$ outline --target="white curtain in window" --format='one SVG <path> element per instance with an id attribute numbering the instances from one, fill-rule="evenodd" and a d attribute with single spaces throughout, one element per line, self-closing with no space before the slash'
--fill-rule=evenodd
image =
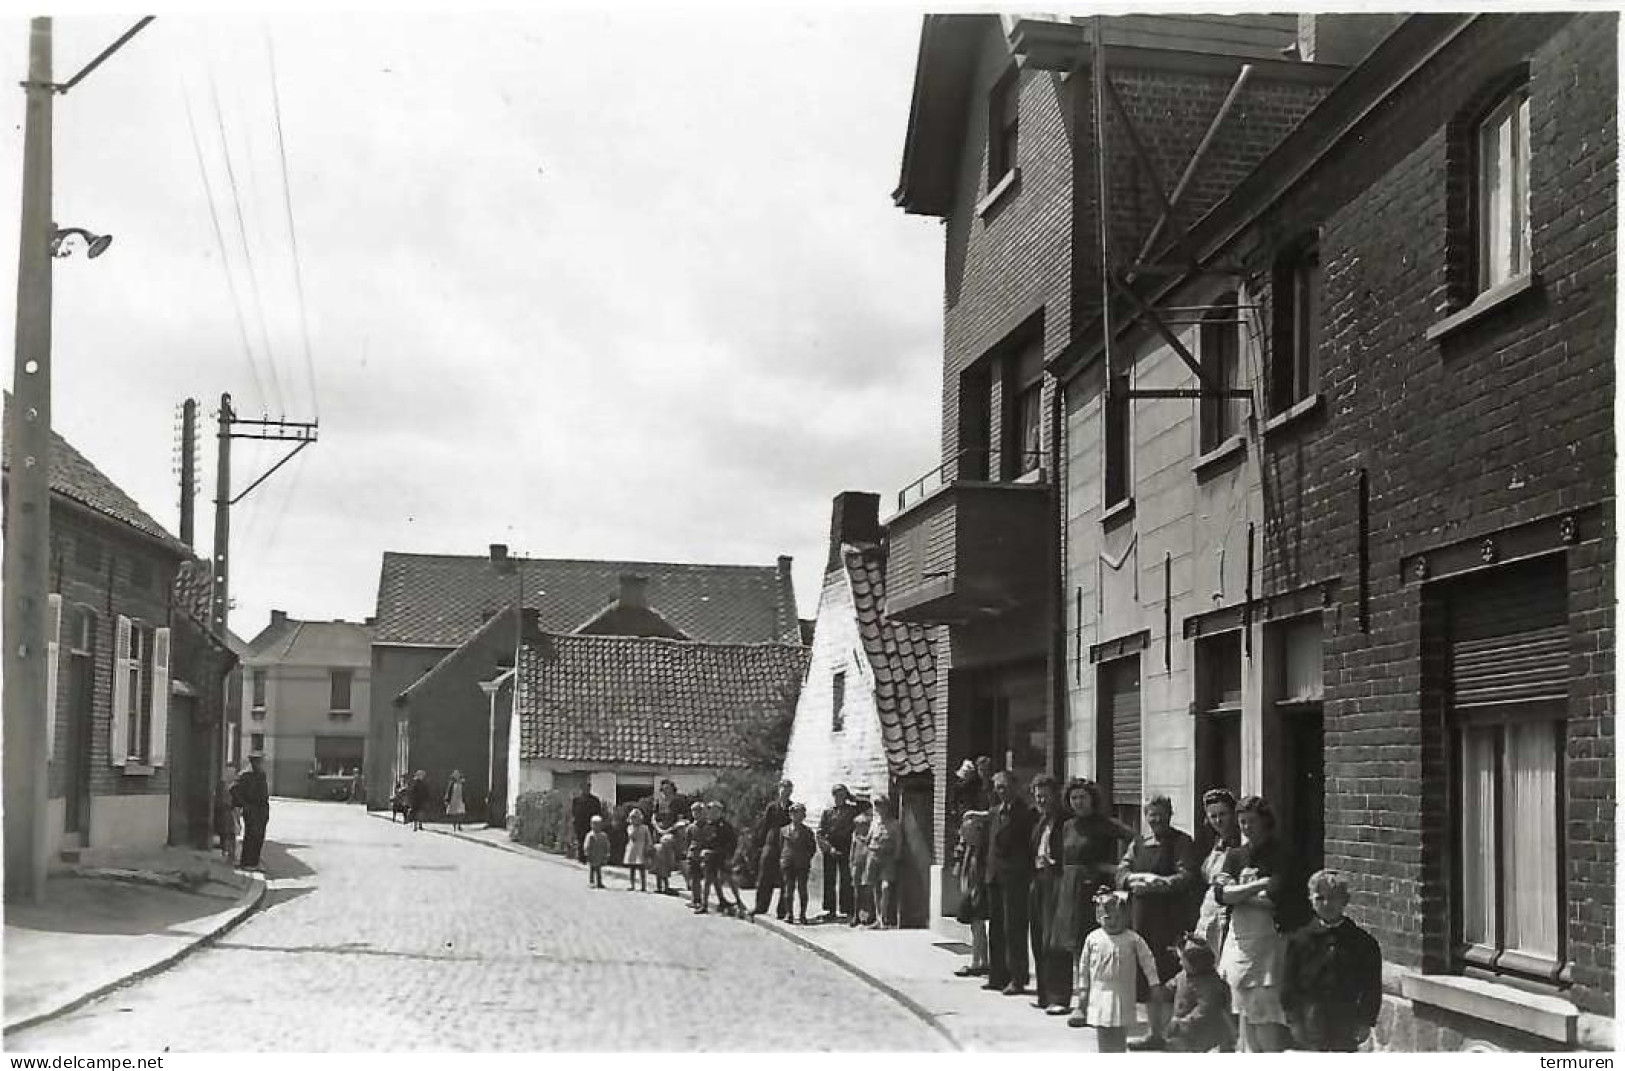
<path id="1" fill-rule="evenodd" d="M 1492 948 L 1497 947 L 1495 919 L 1496 904 L 1495 859 L 1495 785 L 1497 774 L 1495 758 L 1495 729 L 1468 727 L 1462 730 L 1462 807 L 1463 937 L 1465 942 Z"/>
<path id="2" fill-rule="evenodd" d="M 1512 221 L 1513 192 L 1515 187 L 1513 130 L 1513 116 L 1509 110 L 1500 110 L 1482 127 L 1480 149 L 1481 171 L 1480 204 L 1483 230 L 1483 286 L 1493 286 L 1510 278 L 1513 270 Z"/>
<path id="3" fill-rule="evenodd" d="M 1557 756 L 1554 724 L 1548 721 L 1507 727 L 1505 750 L 1504 893 L 1506 898 L 1504 948 L 1548 959 L 1558 958 L 1558 875 Z"/>

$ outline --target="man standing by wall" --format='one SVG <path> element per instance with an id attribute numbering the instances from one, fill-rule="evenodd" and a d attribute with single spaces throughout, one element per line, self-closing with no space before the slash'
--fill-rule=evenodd
<path id="1" fill-rule="evenodd" d="M 263 768 L 263 755 L 257 752 L 249 755 L 250 769 L 239 774 L 231 789 L 231 804 L 242 811 L 244 829 L 239 863 L 244 869 L 263 870 L 260 859 L 269 817 L 269 787 Z"/>
<path id="2" fill-rule="evenodd" d="M 850 856 L 854 822 L 858 809 L 845 785 L 837 784 L 832 790 L 833 803 L 821 817 L 818 833 L 819 844 L 823 855 L 823 906 L 826 919 L 850 918 L 854 908 Z"/>
<path id="3" fill-rule="evenodd" d="M 1028 898 L 1033 866 L 1033 844 L 1034 812 L 1018 797 L 1009 772 L 1001 771 L 991 777 L 993 804 L 989 822 L 988 891 L 990 960 L 989 978 L 982 988 L 1000 990 L 1006 995 L 1023 994 L 1029 981 L 1028 939 Z"/>
<path id="4" fill-rule="evenodd" d="M 585 836 L 590 829 L 592 817 L 604 816 L 603 802 L 592 792 L 589 784 L 583 784 L 579 793 L 571 802 L 571 811 L 574 834 L 574 845 L 579 861 L 586 862 L 584 844 Z"/>

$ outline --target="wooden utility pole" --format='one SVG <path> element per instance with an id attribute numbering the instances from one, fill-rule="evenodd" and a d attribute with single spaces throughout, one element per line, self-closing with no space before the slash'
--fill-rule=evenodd
<path id="1" fill-rule="evenodd" d="M 195 547 L 195 502 L 196 482 L 195 466 L 197 401 L 188 397 L 183 404 L 180 452 L 180 539 L 189 548 Z"/>
<path id="2" fill-rule="evenodd" d="M 46 614 L 50 536 L 52 165 L 52 20 L 34 17 L 31 21 L 26 106 L 12 413 L 6 429 L 10 442 L 3 571 L 3 733 L 5 893 L 7 900 L 41 902 L 46 887 L 47 721 L 55 712 L 46 710 L 47 664 Z"/>
<path id="3" fill-rule="evenodd" d="M 217 635 L 225 637 L 228 625 L 229 601 L 229 564 L 231 427 L 233 416 L 230 393 L 222 393 L 218 418 L 217 482 L 215 505 L 214 539 L 212 545 L 211 626 Z"/>

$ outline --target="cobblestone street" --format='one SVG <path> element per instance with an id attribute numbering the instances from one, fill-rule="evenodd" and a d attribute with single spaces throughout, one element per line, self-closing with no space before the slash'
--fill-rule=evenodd
<path id="1" fill-rule="evenodd" d="M 129 985 L 62 1018 L 6 1038 L 10 1051 L 272 1051 L 668 1049 L 682 1050 L 941 1049 L 944 1039 L 903 1007 L 838 968 L 756 926 L 715 916 L 692 917 L 678 899 L 628 893 L 612 871 L 608 891 L 590 891 L 582 870 L 388 823 L 345 805 L 276 801 L 265 857 L 270 889 L 262 909 L 217 942 L 155 977 Z"/>

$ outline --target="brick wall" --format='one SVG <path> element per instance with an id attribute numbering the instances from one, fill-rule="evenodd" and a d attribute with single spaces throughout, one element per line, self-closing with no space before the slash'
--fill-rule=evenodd
<path id="1" fill-rule="evenodd" d="M 1612 513 L 1616 31 L 1613 15 L 1484 17 L 1385 107 L 1378 127 L 1338 152 L 1273 211 L 1267 228 L 1285 237 L 1319 221 L 1326 278 L 1321 415 L 1271 442 L 1263 470 L 1269 503 L 1262 574 L 1266 593 L 1339 574 L 1344 579 L 1326 643 L 1326 859 L 1356 876 L 1356 909 L 1395 964 L 1439 970 L 1447 956 L 1449 895 L 1443 731 L 1431 726 L 1422 675 L 1423 589 L 1400 574 L 1403 555 L 1491 535 L 1535 519 L 1597 502 Z M 1613 942 L 1612 541 L 1586 542 L 1566 552 L 1573 650 L 1567 749 L 1568 931 L 1574 979 L 1570 995 L 1585 1010 L 1611 1015 Z M 1462 250 L 1472 237 L 1459 198 L 1469 189 L 1459 172 L 1468 122 L 1520 63 L 1527 63 L 1531 99 L 1533 267 L 1539 286 L 1502 309 L 1434 342 L 1425 333 L 1463 301 Z M 1360 628 L 1357 503 L 1360 471 L 1369 480 L 1369 631 Z"/>
<path id="2" fill-rule="evenodd" d="M 170 591 L 180 559 L 179 553 L 167 553 L 126 527 L 53 503 L 51 518 L 51 590 L 63 596 L 65 627 L 70 604 L 86 605 L 95 615 L 89 781 L 92 796 L 165 795 L 169 792 L 169 769 L 161 767 L 150 775 L 130 776 L 111 764 L 112 687 L 116 617 L 123 614 L 157 628 L 170 627 Z M 49 779 L 49 795 L 60 796 L 66 792 L 70 705 L 67 658 L 65 651 L 58 677 L 56 744 Z"/>
<path id="3" fill-rule="evenodd" d="M 452 652 L 449 648 L 402 647 L 374 644 L 372 648 L 371 689 L 368 733 L 365 755 L 368 809 L 387 808 L 393 785 L 397 743 L 396 710 L 393 699 Z"/>
<path id="4" fill-rule="evenodd" d="M 465 802 L 471 814 L 484 815 L 490 743 L 490 701 L 478 685 L 502 673 L 499 662 L 511 663 L 516 642 L 509 612 L 509 625 L 489 628 L 474 641 L 459 649 L 423 687 L 413 692 L 405 710 L 411 726 L 411 766 L 426 771 L 438 800 L 453 768 L 461 771 L 465 778 Z M 499 724 L 496 754 L 500 762 L 507 750 L 506 726 Z M 506 772 L 499 772 L 498 781 L 505 781 Z"/>

